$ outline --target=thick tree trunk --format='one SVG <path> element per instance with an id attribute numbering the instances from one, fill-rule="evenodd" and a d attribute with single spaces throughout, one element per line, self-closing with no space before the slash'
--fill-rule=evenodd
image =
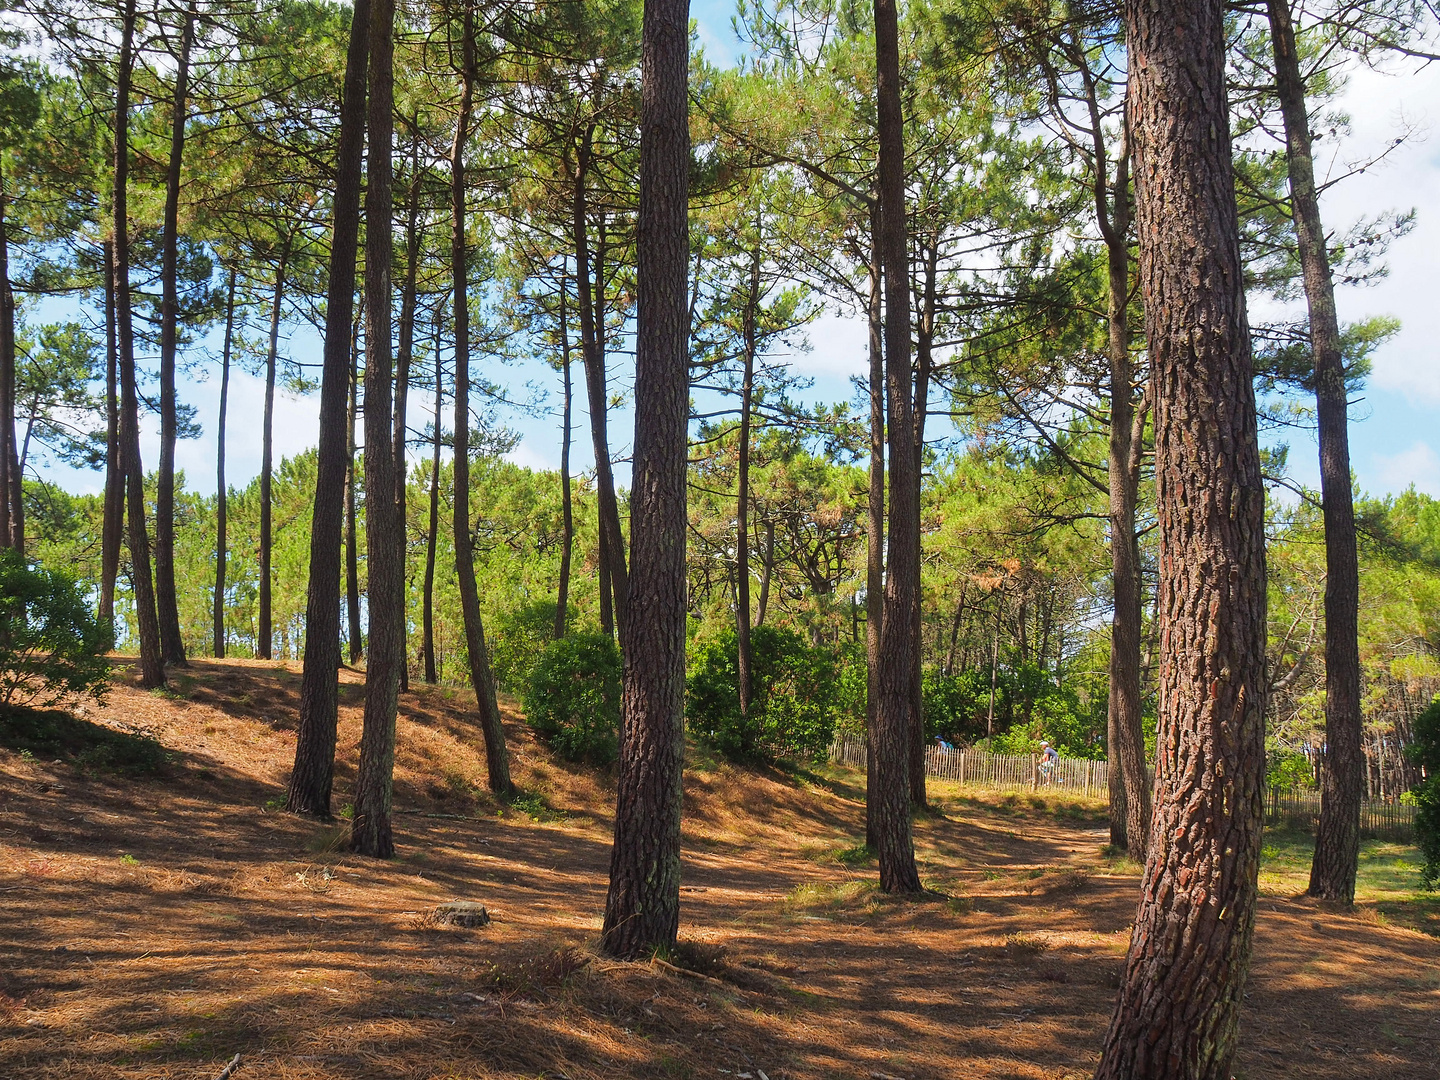
<path id="1" fill-rule="evenodd" d="M 1310 896 L 1353 904 L 1358 863 L 1360 807 L 1364 784 L 1358 638 L 1358 567 L 1348 437 L 1348 398 L 1331 269 L 1318 200 L 1305 94 L 1288 0 L 1268 0 L 1277 87 L 1286 134 L 1288 168 L 1295 224 L 1309 314 L 1311 340 L 1315 366 L 1322 506 L 1326 546 L 1325 626 L 1326 738 L 1320 816 L 1309 887 Z"/>
<path id="2" fill-rule="evenodd" d="M 1141 282 L 1153 378 L 1162 647 L 1156 800 L 1149 850 L 1125 973 L 1097 1075 L 1101 1080 L 1229 1080 L 1252 939 L 1263 804 L 1266 616 L 1264 504 L 1238 234 L 1225 73 L 1225 6 L 1222 0 L 1163 5 L 1131 0 L 1126 10 Z"/>
<path id="3" fill-rule="evenodd" d="M 106 475 L 104 491 L 101 543 L 101 578 L 98 618 L 114 637 L 114 595 L 124 537 L 125 473 L 121 454 L 118 355 L 114 277 L 113 243 L 107 239 L 102 246 L 106 332 Z"/>
<path id="4" fill-rule="evenodd" d="M 348 661 L 352 666 L 358 663 L 364 652 L 363 630 L 361 623 L 360 596 L 358 568 L 358 551 L 356 446 L 354 432 L 358 409 L 359 387 L 359 329 L 357 323 L 352 332 L 351 342 L 347 416 L 346 455 L 344 478 L 344 555 L 345 595 L 348 620 L 347 629 Z"/>
<path id="5" fill-rule="evenodd" d="M 476 69 L 472 8 L 465 8 L 461 99 L 451 153 L 451 201 L 452 223 L 451 254 L 455 348 L 454 514 L 453 519 L 455 560 L 472 686 L 476 695 L 482 733 L 485 743 L 488 780 L 491 791 L 503 799 L 513 794 L 504 729 L 498 707 L 495 684 L 488 657 L 474 571 L 469 489 L 470 359 L 468 291 L 468 251 L 466 224 L 465 152 L 472 112 Z"/>
<path id="6" fill-rule="evenodd" d="M 870 206 L 871 257 L 868 269 L 868 320 L 870 435 L 868 507 L 866 601 L 867 707 L 866 715 L 867 755 L 867 802 L 866 825 L 867 847 L 878 848 L 874 808 L 879 800 L 875 748 L 879 742 L 877 723 L 879 698 L 880 648 L 884 603 L 885 441 L 885 396 L 880 218 L 878 197 Z"/>
<path id="7" fill-rule="evenodd" d="M 403 599 L 404 537 L 396 496 L 392 398 L 392 189 L 394 0 L 372 0 L 371 15 L 365 216 L 367 221 L 364 285 L 367 352 L 365 374 L 365 462 L 369 640 L 363 721 L 350 847 L 356 853 L 380 859 L 393 857 L 392 794 L 400 668 L 404 664 Z"/>
<path id="8" fill-rule="evenodd" d="M 440 319 L 437 313 L 435 349 L 435 393 L 431 466 L 429 492 L 426 557 L 422 606 L 422 653 L 426 683 L 433 685 L 438 682 L 434 640 L 434 586 L 438 530 L 440 468 L 442 437 L 443 391 L 443 369 L 440 357 Z"/>
<path id="9" fill-rule="evenodd" d="M 286 809 L 295 812 L 329 817 L 335 750 L 338 689 L 341 557 L 341 533 L 346 489 L 347 455 L 354 424 L 346 425 L 353 357 L 351 330 L 359 224 L 369 32 L 370 0 L 354 0 L 343 92 L 334 197 L 334 218 L 328 280 L 315 497 L 312 518 L 303 672 L 296 757 L 287 793 Z"/>
<path id="10" fill-rule="evenodd" d="M 679 919 L 680 854 L 687 580 L 685 556 L 687 436 L 689 396 L 688 191 L 690 157 L 688 118 L 688 0 L 645 0 L 643 23 L 638 242 L 635 429 L 631 522 L 632 585 L 623 619 L 624 695 L 615 834 L 603 928 L 603 947 L 609 954 L 630 959 L 675 944 Z"/>
<path id="11" fill-rule="evenodd" d="M 259 593 L 258 602 L 258 658 L 272 660 L 272 550 L 273 415 L 277 370 L 279 335 L 285 282 L 292 236 L 287 236 L 280 252 L 272 294 L 262 421 L 262 463 L 260 481 Z"/>
<path id="12" fill-rule="evenodd" d="M 216 563 L 212 610 L 213 634 L 213 656 L 223 658 L 226 654 L 224 603 L 226 584 L 228 495 L 225 472 L 226 423 L 228 404 L 228 389 L 233 338 L 236 280 L 236 270 L 232 265 L 228 275 L 225 331 L 222 354 L 222 367 L 217 425 L 217 450 Z"/>
<path id="13" fill-rule="evenodd" d="M 139 411 L 129 273 L 130 250 L 128 212 L 128 125 L 136 7 L 135 0 L 127 0 L 122 23 L 122 39 L 117 73 L 114 154 L 114 215 L 113 264 L 121 388 L 121 444 L 126 473 L 128 536 L 131 565 L 131 582 L 139 635 L 142 688 L 161 688 L 166 682 L 157 617 L 148 537 L 146 533 L 144 476 L 139 447 Z"/>
<path id="14" fill-rule="evenodd" d="M 870 750 L 876 759 L 875 790 L 871 812 L 879 862 L 881 887 L 887 892 L 916 893 L 921 892 L 911 833 L 909 767 L 914 700 L 913 673 L 919 569 L 917 554 L 919 515 L 912 394 L 910 294 L 904 188 L 904 161 L 897 0 L 875 0 L 881 259 L 884 281 L 886 387 L 890 466 L 887 568 L 881 638 L 875 739 Z"/>
<path id="15" fill-rule="evenodd" d="M 554 637 L 558 640 L 565 637 L 567 630 L 569 589 L 574 535 L 573 504 L 570 471 L 570 454 L 572 431 L 573 386 L 570 362 L 571 356 L 565 300 L 566 296 L 566 285 L 563 276 L 560 285 L 558 318 L 561 340 L 561 361 L 563 380 L 562 444 L 560 466 L 562 497 L 563 536 L 557 595 Z"/>
<path id="16" fill-rule="evenodd" d="M 178 311 L 178 210 L 185 135 L 190 56 L 194 34 L 195 11 L 193 2 L 186 12 L 176 70 L 162 232 L 162 290 L 160 356 L 160 449 L 156 486 L 155 557 L 156 597 L 162 656 L 167 664 L 184 666 L 187 662 L 179 618 L 174 562 L 175 459 L 178 423 L 175 375 Z"/>
<path id="17" fill-rule="evenodd" d="M 607 592 L 613 596 L 613 608 L 608 595 L 602 602 L 602 615 L 608 607 L 623 641 L 625 630 L 627 583 L 628 577 L 608 440 L 608 402 L 603 339 L 604 305 L 603 278 L 597 267 L 592 276 L 588 229 L 588 206 L 586 189 L 594 127 L 586 127 L 577 145 L 572 203 L 572 238 L 576 259 L 576 279 L 582 351 L 590 416 L 599 508 L 600 550 L 602 586 L 608 584 Z"/>
<path id="18" fill-rule="evenodd" d="M 743 363 L 737 473 L 736 589 L 737 675 L 740 714 L 743 722 L 749 715 L 753 691 L 752 682 L 749 523 L 750 442 L 754 388 L 754 371 L 757 349 L 757 320 L 759 301 L 761 253 L 758 243 L 752 253 L 743 324 Z"/>

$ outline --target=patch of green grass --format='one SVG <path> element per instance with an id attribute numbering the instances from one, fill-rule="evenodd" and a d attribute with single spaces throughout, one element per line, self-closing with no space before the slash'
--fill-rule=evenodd
<path id="1" fill-rule="evenodd" d="M 119 731 L 57 710 L 12 709 L 0 710 L 0 745 L 35 758 L 59 759 L 88 772 L 118 774 L 133 777 L 157 777 L 167 775 L 176 756 L 152 736 Z"/>
<path id="2" fill-rule="evenodd" d="M 1416 845 L 1383 840 L 1368 840 L 1361 843 L 1356 888 L 1356 902 L 1362 913 L 1380 923 L 1407 927 L 1440 937 L 1440 894 L 1422 891 L 1420 874 L 1421 856 Z M 1266 830 L 1263 838 L 1259 880 L 1262 893 L 1279 896 L 1293 896 L 1303 893 L 1308 887 L 1315 838 L 1303 830 Z"/>
<path id="3" fill-rule="evenodd" d="M 847 847 L 833 846 L 819 846 L 807 852 L 807 856 L 814 861 L 824 864 L 837 863 L 847 867 L 865 866 L 875 858 L 875 852 L 864 843 Z"/>
<path id="4" fill-rule="evenodd" d="M 119 860 L 122 865 L 129 866 L 135 866 L 139 865 L 139 860 L 135 858 L 132 854 L 127 853 L 123 853 Z"/>
<path id="5" fill-rule="evenodd" d="M 568 817 L 567 812 L 551 807 L 543 796 L 536 792 L 522 791 L 517 793 L 510 799 L 510 807 L 514 810 L 525 814 L 535 821 L 545 823 L 564 822 Z"/>

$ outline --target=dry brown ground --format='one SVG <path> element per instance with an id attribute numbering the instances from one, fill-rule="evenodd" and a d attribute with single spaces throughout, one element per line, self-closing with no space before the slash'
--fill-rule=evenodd
<path id="1" fill-rule="evenodd" d="M 765 775 L 696 762 L 687 780 L 681 962 L 703 973 L 601 960 L 594 952 L 605 888 L 611 789 L 605 776 L 558 767 L 512 717 L 507 730 L 531 813 L 497 809 L 479 790 L 484 768 L 462 694 L 425 688 L 404 699 L 396 793 L 400 858 L 379 864 L 338 851 L 343 830 L 274 811 L 292 756 L 299 673 L 276 663 L 199 661 L 168 698 L 120 686 L 98 720 L 153 731 L 177 756 L 166 779 L 120 780 L 0 752 L 0 1077 L 213 1078 L 237 1051 L 241 1078 L 717 1077 L 1082 1078 L 1093 1068 L 1120 970 L 1136 885 L 1135 869 L 1105 863 L 1093 808 L 1017 800 L 985 806 L 955 790 L 937 792 L 941 813 L 916 825 L 924 877 L 950 900 L 894 903 L 872 890 L 873 867 L 845 865 L 864 820 L 853 774 Z M 1274 896 L 1262 899 L 1238 1076 L 1440 1078 L 1440 941 L 1377 919 Z M 359 733 L 359 679 L 345 673 L 336 807 L 347 802 Z M 495 918 L 485 930 L 438 929 L 427 916 L 439 901 L 482 900 Z"/>

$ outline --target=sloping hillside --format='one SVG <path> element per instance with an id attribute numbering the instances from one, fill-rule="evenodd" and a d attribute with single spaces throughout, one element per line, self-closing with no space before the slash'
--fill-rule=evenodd
<path id="1" fill-rule="evenodd" d="M 483 791 L 484 766 L 465 692 L 421 686 L 403 699 L 396 784 L 399 857 L 381 864 L 344 853 L 345 826 L 298 819 L 276 810 L 293 751 L 299 671 L 277 663 L 199 661 L 162 696 L 120 685 L 108 705 L 69 729 L 6 740 L 29 748 L 0 750 L 0 1077 L 212 1078 L 239 1052 L 239 1078 L 738 1077 L 1083 1077 L 1093 1068 L 1125 946 L 1136 886 L 1135 868 L 1105 861 L 1096 807 L 1036 799 L 983 800 L 940 789 L 937 813 L 916 824 L 924 876 L 946 898 L 898 904 L 875 892 L 864 850 L 860 778 L 848 771 L 754 772 L 695 758 L 687 775 L 682 947 L 669 963 L 617 964 L 595 954 L 609 858 L 611 777 L 555 762 L 512 712 L 506 724 L 522 799 L 502 808 Z M 1240 1076 L 1440 1076 L 1440 942 L 1369 912 L 1343 915 L 1274 894 L 1263 901 Z M 343 672 L 337 810 L 348 802 L 360 729 L 360 677 Z M 437 926 L 434 907 L 455 898 L 485 903 L 494 921 L 481 930 Z"/>

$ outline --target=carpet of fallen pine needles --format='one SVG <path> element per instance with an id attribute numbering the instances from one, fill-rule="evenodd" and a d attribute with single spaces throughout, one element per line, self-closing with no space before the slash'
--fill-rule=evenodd
<path id="1" fill-rule="evenodd" d="M 667 962 L 619 964 L 596 954 L 609 851 L 610 777 L 556 764 L 512 715 L 507 726 L 522 799 L 505 809 L 485 795 L 477 728 L 462 691 L 422 687 L 403 698 L 396 783 L 398 858 L 379 864 L 344 852 L 345 824 L 301 820 L 276 809 L 293 753 L 299 677 L 295 666 L 247 661 L 198 661 L 163 695 L 142 693 L 127 678 L 84 721 L 155 737 L 170 753 L 152 776 L 0 748 L 0 1077 L 214 1078 L 238 1052 L 237 1079 L 502 1078 L 1081 1078 L 1094 1068 L 1126 947 L 1139 868 L 1103 858 L 1101 807 L 1078 798 L 981 797 L 937 784 L 936 811 L 915 825 L 924 880 L 943 897 L 904 903 L 879 894 L 864 850 L 860 777 L 843 769 L 796 773 L 740 771 L 694 755 L 687 778 L 682 946 Z M 1320 1078 L 1440 1077 L 1440 940 L 1366 907 L 1339 912 L 1270 888 L 1262 895 L 1236 1075 Z M 336 810 L 348 803 L 359 735 L 360 676 L 343 671 Z M 472 931 L 435 925 L 434 906 L 454 898 L 484 902 L 494 922 Z"/>

